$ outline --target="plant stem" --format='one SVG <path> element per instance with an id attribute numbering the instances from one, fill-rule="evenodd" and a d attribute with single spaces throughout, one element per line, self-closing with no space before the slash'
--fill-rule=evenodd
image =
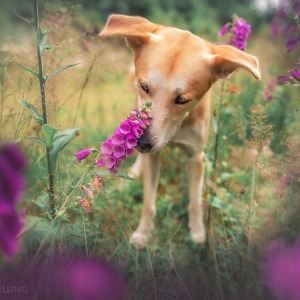
<path id="1" fill-rule="evenodd" d="M 217 126 L 217 130 L 215 139 L 214 156 L 213 167 L 214 173 L 215 175 L 218 156 L 218 151 L 219 141 L 220 129 L 221 115 L 223 106 L 223 102 L 225 86 L 225 78 L 222 82 L 220 99 L 219 104 L 219 112 Z"/>
<path id="2" fill-rule="evenodd" d="M 45 90 L 45 81 L 43 71 L 42 56 L 40 50 L 40 45 L 36 38 L 36 47 L 38 62 L 38 70 L 39 76 L 40 90 L 42 105 L 43 120 L 43 124 L 48 124 L 47 115 L 47 108 Z M 47 166 L 48 170 L 48 178 L 49 186 L 48 191 L 52 218 L 55 218 L 55 198 L 54 171 L 52 167 L 50 152 L 51 151 L 49 147 L 46 147 Z M 34 19 L 35 29 L 36 35 L 40 27 L 39 23 L 38 4 L 38 0 L 33 0 L 34 8 Z"/>
<path id="3" fill-rule="evenodd" d="M 256 170 L 257 158 L 256 155 L 253 164 L 252 174 L 251 185 L 251 190 L 250 203 L 249 222 L 249 229 L 248 240 L 247 251 L 249 255 L 251 250 L 250 248 L 251 244 L 251 240 L 252 220 L 251 221 L 253 211 L 253 207 L 255 194 L 256 182 Z"/>
<path id="4" fill-rule="evenodd" d="M 98 155 L 95 161 L 96 162 L 93 162 L 83 174 L 78 181 L 69 194 L 65 199 L 59 210 L 59 211 L 65 208 L 66 206 L 70 200 L 74 193 L 82 183 L 82 182 L 86 176 L 94 167 L 99 156 L 100 155 Z M 57 214 L 52 221 L 52 223 L 48 231 L 42 241 L 39 247 L 32 260 L 32 265 L 35 262 L 38 256 L 46 244 L 50 236 L 50 234 L 56 222 L 59 218 Z"/>

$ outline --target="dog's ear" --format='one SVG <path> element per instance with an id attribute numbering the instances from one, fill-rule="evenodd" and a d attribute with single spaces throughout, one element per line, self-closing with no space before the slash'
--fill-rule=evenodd
<path id="1" fill-rule="evenodd" d="M 226 78 L 238 68 L 243 68 L 250 72 L 255 78 L 260 80 L 261 78 L 258 61 L 256 57 L 246 53 L 232 46 L 226 45 L 212 45 L 213 57 L 213 70 L 216 80 L 222 78 Z"/>
<path id="2" fill-rule="evenodd" d="M 105 27 L 98 36 L 103 37 L 120 36 L 126 38 L 129 47 L 135 50 L 151 39 L 151 38 L 158 28 L 158 26 L 152 23 L 146 19 L 141 17 L 130 16 L 120 15 L 111 15 L 108 20 Z"/>

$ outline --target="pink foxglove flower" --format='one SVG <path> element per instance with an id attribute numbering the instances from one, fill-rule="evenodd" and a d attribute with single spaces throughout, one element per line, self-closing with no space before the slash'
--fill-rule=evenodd
<path id="1" fill-rule="evenodd" d="M 223 36 L 227 33 L 229 34 L 229 38 L 227 42 L 228 45 L 231 45 L 243 51 L 245 50 L 247 43 L 251 30 L 251 26 L 248 24 L 246 22 L 243 18 L 239 18 L 235 17 L 233 23 L 228 22 L 228 23 L 224 25 L 220 31 L 218 33 L 219 36 Z"/>
<path id="2" fill-rule="evenodd" d="M 108 168 L 111 174 L 117 174 L 119 168 L 125 161 L 128 158 L 134 154 L 134 148 L 137 144 L 138 140 L 143 134 L 145 129 L 150 125 L 150 121 L 152 117 L 151 112 L 151 102 L 145 102 L 147 103 L 140 108 L 130 111 L 130 116 L 124 121 L 120 125 L 115 131 L 112 136 L 102 143 L 101 148 L 102 158 L 97 161 L 97 165 L 101 168 L 105 167 Z"/>
<path id="3" fill-rule="evenodd" d="M 78 162 L 80 162 L 89 156 L 92 151 L 92 149 L 90 148 L 86 149 L 80 151 L 76 153 L 75 152 L 76 159 L 77 157 Z"/>

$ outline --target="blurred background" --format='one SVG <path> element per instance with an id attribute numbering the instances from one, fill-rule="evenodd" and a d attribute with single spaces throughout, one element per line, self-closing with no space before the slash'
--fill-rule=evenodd
<path id="1" fill-rule="evenodd" d="M 74 63 L 79 64 L 50 78 L 46 85 L 49 123 L 61 129 L 76 127 L 82 130 L 60 154 L 55 175 L 57 208 L 73 189 L 72 203 L 54 231 L 52 231 L 47 191 L 48 179 L 44 146 L 34 139 L 43 137 L 41 127 L 30 113 L 17 100 L 28 101 L 40 110 L 39 82 L 36 78 L 19 67 L 17 62 L 36 71 L 37 64 L 34 28 L 19 17 L 33 19 L 33 6 L 31 1 L 10 0 L 0 2 L 0 140 L 17 140 L 27 157 L 26 192 L 21 206 L 27 209 L 26 228 L 21 237 L 22 245 L 20 252 L 12 262 L 0 260 L 0 276 L 19 265 L 26 269 L 46 233 L 50 231 L 52 239 L 42 253 L 49 264 L 59 259 L 57 253 L 75 251 L 87 256 L 96 256 L 119 270 L 127 283 L 129 299 L 277 299 L 276 293 L 267 289 L 262 270 L 268 257 L 267 249 L 272 241 L 283 240 L 289 245 L 298 240 L 300 226 L 299 217 L 299 85 L 277 85 L 277 76 L 287 73 L 299 60 L 299 47 L 287 54 L 284 34 L 271 35 L 274 19 L 278 15 L 279 1 L 265 0 L 219 0 L 139 0 L 39 1 L 41 28 L 49 30 L 48 42 L 55 46 L 55 51 L 44 52 L 43 58 L 45 75 L 63 66 Z M 156 23 L 186 29 L 214 43 L 227 41 L 218 37 L 218 32 L 224 24 L 231 21 L 234 14 L 245 19 L 252 27 L 246 51 L 259 58 L 262 81 L 257 81 L 243 71 L 238 71 L 223 84 L 217 83 L 213 89 L 211 131 L 206 150 L 206 163 L 205 219 L 209 227 L 208 244 L 201 246 L 194 245 L 189 237 L 187 208 L 188 204 L 187 178 L 183 167 L 185 159 L 179 149 L 167 149 L 163 157 L 163 166 L 157 202 L 156 230 L 148 248 L 140 251 L 128 243 L 129 235 L 137 226 L 141 211 L 143 194 L 141 180 L 129 181 L 126 174 L 136 157 L 129 158 L 121 169 L 121 177 L 112 177 L 105 171 L 99 173 L 103 179 L 103 191 L 90 201 L 93 213 L 87 213 L 81 209 L 78 201 L 84 192 L 73 187 L 93 157 L 79 164 L 73 153 L 85 148 L 98 148 L 134 107 L 135 96 L 128 74 L 134 57 L 122 38 L 101 39 L 97 36 L 112 13 L 143 16 Z M 287 11 L 283 16 L 285 26 L 290 18 L 295 21 L 292 5 L 298 1 L 285 1 Z M 213 167 L 216 134 L 219 138 L 217 165 Z M 46 292 L 36 289 L 36 298 L 47 297 Z M 47 275 L 47 264 L 42 271 Z M 280 299 L 297 299 L 289 296 Z"/>

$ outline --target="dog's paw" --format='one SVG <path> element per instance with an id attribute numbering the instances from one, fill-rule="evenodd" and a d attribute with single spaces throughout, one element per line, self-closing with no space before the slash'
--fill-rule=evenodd
<path id="1" fill-rule="evenodd" d="M 195 243 L 202 244 L 206 242 L 206 232 L 203 228 L 203 230 L 198 230 L 196 231 L 194 230 L 190 232 L 191 238 Z"/>
<path id="2" fill-rule="evenodd" d="M 144 248 L 147 244 L 150 237 L 150 234 L 147 234 L 142 232 L 138 230 L 134 231 L 130 237 L 130 243 L 138 245 L 140 249 Z"/>

